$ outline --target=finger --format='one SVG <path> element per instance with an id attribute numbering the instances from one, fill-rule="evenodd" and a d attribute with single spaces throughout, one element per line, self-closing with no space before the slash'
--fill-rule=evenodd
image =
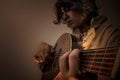
<path id="1" fill-rule="evenodd" d="M 41 63 L 45 62 L 45 56 L 43 55 L 43 51 L 38 51 L 33 57 L 35 62 L 37 63 Z"/>
<path id="2" fill-rule="evenodd" d="M 59 64 L 60 70 L 63 75 L 66 75 L 68 72 L 68 67 L 69 69 L 68 64 L 69 66 L 68 61 L 68 57 L 70 53 L 70 52 L 71 51 L 67 52 L 59 58 Z"/>
<path id="3" fill-rule="evenodd" d="M 79 68 L 80 58 L 79 60 L 80 50 L 79 49 L 75 49 L 70 53 L 69 58 L 69 75 L 72 76 L 77 76 L 81 73 L 79 73 Z"/>
<path id="4" fill-rule="evenodd" d="M 39 63 L 39 56 L 35 55 L 33 57 L 34 62 Z"/>

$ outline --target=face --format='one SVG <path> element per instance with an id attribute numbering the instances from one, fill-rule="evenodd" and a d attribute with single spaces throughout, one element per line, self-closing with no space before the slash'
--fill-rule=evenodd
<path id="1" fill-rule="evenodd" d="M 83 25 L 85 21 L 86 17 L 84 13 L 78 13 L 71 10 L 67 11 L 64 11 L 62 7 L 61 9 L 63 14 L 62 17 L 62 19 L 65 20 L 65 21 L 68 26 L 69 27 L 73 30 L 77 29 L 75 28 L 80 28 L 82 25 L 83 27 Z"/>

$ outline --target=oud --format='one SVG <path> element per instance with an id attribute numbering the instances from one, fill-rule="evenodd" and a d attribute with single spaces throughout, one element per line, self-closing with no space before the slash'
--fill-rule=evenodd
<path id="1" fill-rule="evenodd" d="M 117 76 L 120 76 L 120 71 L 119 67 L 120 61 L 120 47 L 116 47 L 112 48 L 103 48 L 95 49 L 83 50 L 81 54 L 80 55 L 80 70 L 82 70 L 92 73 L 102 76 L 109 77 L 113 79 Z M 54 59 L 52 63 L 52 66 L 47 66 L 50 67 L 48 71 L 47 72 L 43 72 L 43 76 L 42 74 L 43 80 L 62 80 L 61 75 L 59 68 L 59 61 L 58 61 L 60 56 L 64 54 L 65 52 L 70 51 L 73 49 L 78 47 L 77 43 L 77 39 L 72 35 L 68 33 L 65 33 L 59 37 L 54 47 L 55 49 Z"/>

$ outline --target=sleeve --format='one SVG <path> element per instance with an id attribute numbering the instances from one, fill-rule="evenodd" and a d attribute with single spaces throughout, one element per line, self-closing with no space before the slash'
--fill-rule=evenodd
<path id="1" fill-rule="evenodd" d="M 119 29 L 115 29 L 112 33 L 108 39 L 107 46 L 108 47 L 120 47 L 120 29 L 118 28 Z"/>

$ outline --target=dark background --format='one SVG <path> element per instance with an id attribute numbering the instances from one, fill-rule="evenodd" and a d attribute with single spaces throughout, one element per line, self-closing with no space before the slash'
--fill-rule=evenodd
<path id="1" fill-rule="evenodd" d="M 64 25 L 55 25 L 52 23 L 55 18 L 53 9 L 53 5 L 55 1 L 56 0 L 0 0 L 0 80 L 40 80 L 41 74 L 41 73 L 36 62 L 35 64 L 32 57 L 35 52 L 38 45 L 41 41 L 47 42 L 48 43 L 52 45 L 54 45 L 54 44 L 59 36 L 63 33 L 65 32 L 69 32 L 71 33 L 70 29 L 69 29 Z M 108 17 L 109 22 L 117 26 L 120 26 L 120 10 L 119 4 L 120 6 L 120 1 L 118 0 L 97 0 L 97 3 L 100 7 L 101 5 L 100 14 L 103 14 Z"/>

